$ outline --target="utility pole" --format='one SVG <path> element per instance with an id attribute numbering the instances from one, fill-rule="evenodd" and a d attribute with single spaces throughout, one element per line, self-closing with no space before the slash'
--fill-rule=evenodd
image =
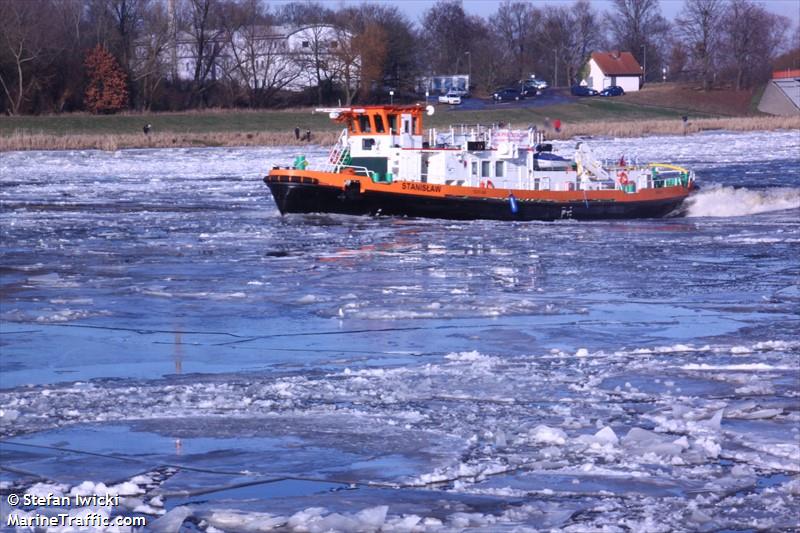
<path id="1" fill-rule="evenodd" d="M 557 47 L 554 51 L 555 60 L 554 63 L 554 76 L 553 87 L 557 87 L 558 85 L 558 52 Z"/>
<path id="2" fill-rule="evenodd" d="M 647 60 L 646 49 L 646 43 L 641 45 L 641 47 L 643 50 L 643 69 L 642 86 L 644 86 L 646 81 L 647 65 L 646 58 Z"/>

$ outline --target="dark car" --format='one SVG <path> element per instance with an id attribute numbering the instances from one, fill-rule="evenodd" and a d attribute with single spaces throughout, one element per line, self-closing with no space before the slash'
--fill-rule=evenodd
<path id="1" fill-rule="evenodd" d="M 619 86 L 610 86 L 603 89 L 600 93 L 601 96 L 619 96 L 625 94 L 624 90 Z"/>
<path id="2" fill-rule="evenodd" d="M 527 98 L 534 97 L 539 94 L 539 90 L 531 85 L 526 85 L 524 84 L 520 86 L 520 92 L 523 97 Z"/>
<path id="3" fill-rule="evenodd" d="M 493 93 L 492 98 L 495 101 L 505 101 L 520 100 L 524 98 L 524 95 L 518 89 L 514 88 L 504 88 L 500 89 Z"/>
<path id="4" fill-rule="evenodd" d="M 571 87 L 571 94 L 575 96 L 595 96 L 599 94 L 597 90 L 591 88 L 586 86 L 576 85 Z"/>

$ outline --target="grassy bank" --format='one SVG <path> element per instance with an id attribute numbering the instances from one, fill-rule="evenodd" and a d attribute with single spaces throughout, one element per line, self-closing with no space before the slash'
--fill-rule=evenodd
<path id="1" fill-rule="evenodd" d="M 326 145 L 334 142 L 341 126 L 333 122 L 324 114 L 315 114 L 309 109 L 298 110 L 220 111 L 102 116 L 78 114 L 32 117 L 5 117 L 0 120 L 0 150 L 77 149 L 95 149 L 110 150 L 139 147 L 244 146 L 263 146 L 305 144 L 296 140 L 293 132 L 295 127 L 313 132 L 313 143 Z M 441 105 L 433 117 L 426 117 L 427 127 L 444 128 L 453 124 L 504 123 L 523 128 L 533 125 L 542 126 L 548 118 L 561 120 L 563 125 L 560 133 L 552 132 L 551 138 L 568 138 L 579 135 L 637 136 L 657 134 L 682 134 L 714 129 L 726 129 L 738 131 L 782 129 L 800 129 L 800 117 L 749 116 L 731 117 L 701 109 L 658 106 L 636 94 L 633 98 L 626 97 L 611 99 L 600 98 L 584 99 L 572 103 L 536 108 L 509 108 L 501 106 L 481 111 L 453 111 Z M 151 134 L 145 135 L 141 128 L 149 122 L 152 126 Z M 684 114 L 690 117 L 686 132 L 681 118 Z"/>

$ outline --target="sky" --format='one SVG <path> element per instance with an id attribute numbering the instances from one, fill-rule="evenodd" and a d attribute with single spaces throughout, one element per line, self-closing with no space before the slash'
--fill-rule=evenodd
<path id="1" fill-rule="evenodd" d="M 383 3 L 395 5 L 413 21 L 418 22 L 425 11 L 435 4 L 435 0 L 367 0 L 373 3 Z M 792 21 L 792 32 L 796 29 L 800 20 L 800 0 L 761 0 L 761 4 L 765 6 L 771 12 L 787 16 Z M 462 0 L 465 10 L 469 13 L 486 17 L 494 13 L 501 2 L 500 0 Z M 662 14 L 669 20 L 673 20 L 680 11 L 683 5 L 683 0 L 660 0 Z M 539 7 L 573 4 L 575 0 L 528 0 Z M 364 0 L 322 0 L 324 4 L 328 4 L 333 8 L 343 4 L 360 4 Z M 611 0 L 589 0 L 600 11 L 611 11 Z M 268 0 L 271 5 L 286 3 L 292 0 Z"/>

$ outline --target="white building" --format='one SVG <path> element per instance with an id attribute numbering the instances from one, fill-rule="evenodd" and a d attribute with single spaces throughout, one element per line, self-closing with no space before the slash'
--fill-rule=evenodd
<path id="1" fill-rule="evenodd" d="M 638 62 L 630 52 L 612 51 L 614 52 L 593 52 L 589 61 L 589 74 L 585 81 L 588 86 L 598 91 L 610 86 L 621 86 L 626 93 L 640 90 L 643 71 Z"/>
<path id="2" fill-rule="evenodd" d="M 346 83 L 352 90 L 356 90 L 360 82 L 360 59 L 353 47 L 351 34 L 332 25 L 314 25 L 295 28 L 284 26 L 254 26 L 239 29 L 233 35 L 219 29 L 208 31 L 202 57 L 200 78 L 207 80 L 234 80 L 253 89 L 300 91 L 326 81 L 342 84 Z M 163 64 L 168 65 L 171 79 L 179 81 L 194 81 L 200 54 L 196 37 L 188 32 L 179 32 L 173 42 L 162 50 Z M 144 45 L 137 48 L 137 55 L 147 53 Z"/>

